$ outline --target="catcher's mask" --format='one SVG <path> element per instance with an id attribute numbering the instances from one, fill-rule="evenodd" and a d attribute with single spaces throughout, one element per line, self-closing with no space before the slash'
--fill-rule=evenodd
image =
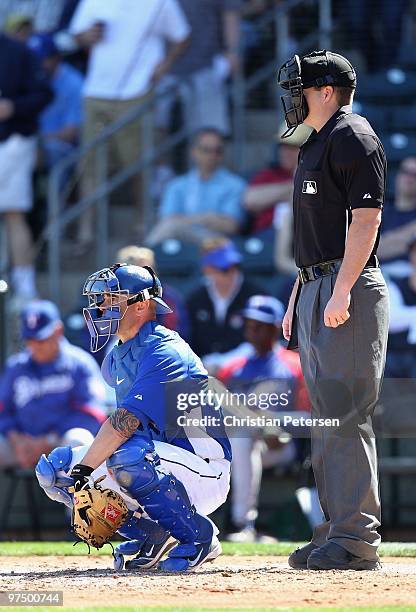
<path id="1" fill-rule="evenodd" d="M 88 307 L 83 309 L 84 316 L 90 335 L 90 352 L 97 352 L 105 346 L 113 335 L 117 334 L 120 322 L 126 313 L 128 306 L 151 299 L 156 302 L 156 314 L 164 314 L 173 312 L 162 298 L 162 285 L 151 267 L 147 266 L 142 267 L 118 263 L 98 271 L 89 276 L 84 285 L 83 294 L 88 297 Z"/>
<path id="2" fill-rule="evenodd" d="M 356 85 L 356 76 L 354 68 L 346 58 L 339 54 L 324 50 L 322 51 L 315 51 L 300 58 L 297 54 L 280 67 L 278 74 L 278 82 L 281 87 L 289 92 L 281 97 L 286 122 L 288 129 L 280 138 L 286 138 L 292 135 L 295 130 L 305 119 L 309 111 L 303 90 L 312 87 L 322 87 L 327 85 L 336 86 L 336 85 L 355 89 Z"/>

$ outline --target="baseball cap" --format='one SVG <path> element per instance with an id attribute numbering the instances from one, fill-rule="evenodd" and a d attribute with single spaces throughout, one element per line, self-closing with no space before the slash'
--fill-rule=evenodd
<path id="1" fill-rule="evenodd" d="M 238 264 L 242 261 L 242 257 L 240 253 L 232 242 L 227 242 L 219 247 L 205 253 L 202 258 L 201 262 L 203 266 L 211 266 L 219 269 L 224 270 Z"/>
<path id="2" fill-rule="evenodd" d="M 51 336 L 61 321 L 60 315 L 58 310 L 54 303 L 46 300 L 33 301 L 25 308 L 21 314 L 21 330 L 22 336 L 25 340 L 29 339 L 44 340 Z"/>
<path id="3" fill-rule="evenodd" d="M 344 56 L 330 51 L 323 50 L 321 51 L 315 51 L 304 56 L 300 59 L 302 84 L 304 88 L 316 86 L 333 85 L 356 88 L 356 74 L 352 65 Z"/>
<path id="4" fill-rule="evenodd" d="M 36 54 L 39 60 L 43 60 L 53 56 L 59 55 L 59 51 L 55 43 L 52 35 L 45 33 L 41 34 L 35 34 L 30 37 L 27 44 L 32 51 Z"/>
<path id="5" fill-rule="evenodd" d="M 262 295 L 254 295 L 248 300 L 244 309 L 241 313 L 243 317 L 265 323 L 277 325 L 280 325 L 284 316 L 284 308 L 282 303 L 274 297 Z"/>

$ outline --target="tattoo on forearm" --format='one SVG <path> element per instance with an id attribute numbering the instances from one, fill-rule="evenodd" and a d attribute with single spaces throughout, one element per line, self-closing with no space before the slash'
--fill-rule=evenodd
<path id="1" fill-rule="evenodd" d="M 139 426 L 140 422 L 138 418 L 126 409 L 122 408 L 118 408 L 109 418 L 110 422 L 114 429 L 118 432 L 124 437 L 129 438 L 133 435 Z"/>

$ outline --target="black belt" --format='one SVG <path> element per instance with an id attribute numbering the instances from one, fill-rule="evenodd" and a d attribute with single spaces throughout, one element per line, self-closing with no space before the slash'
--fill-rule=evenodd
<path id="1" fill-rule="evenodd" d="M 333 260 L 316 264 L 311 266 L 300 268 L 298 272 L 299 280 L 301 284 L 338 272 L 344 259 L 336 259 L 338 260 Z M 372 255 L 364 267 L 379 267 L 378 259 L 376 255 Z"/>

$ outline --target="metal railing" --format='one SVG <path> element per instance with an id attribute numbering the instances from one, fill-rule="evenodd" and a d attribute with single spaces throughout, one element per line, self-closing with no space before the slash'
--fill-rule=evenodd
<path id="1" fill-rule="evenodd" d="M 49 177 L 48 200 L 48 222 L 44 234 L 48 247 L 47 267 L 49 278 L 49 297 L 59 304 L 62 261 L 62 238 L 67 227 L 88 210 L 99 207 L 100 213 L 97 217 L 96 234 L 101 238 L 95 242 L 95 265 L 97 269 L 108 263 L 109 199 L 112 193 L 140 172 L 142 176 L 142 202 L 146 228 L 150 227 L 154 217 L 154 207 L 150 197 L 152 167 L 157 159 L 173 150 L 177 145 L 185 141 L 189 135 L 185 129 L 180 129 L 156 147 L 154 141 L 154 107 L 165 96 L 178 95 L 184 83 L 175 83 L 162 92 L 155 92 L 139 107 L 131 110 L 118 120 L 104 129 L 101 134 L 54 166 Z M 331 0 L 288 0 L 258 19 L 259 28 L 274 24 L 276 43 L 275 58 L 247 79 L 240 73 L 233 81 L 231 94 L 233 113 L 233 166 L 238 173 L 244 170 L 244 146 L 246 142 L 246 99 L 249 92 L 275 75 L 277 66 L 286 60 L 289 38 L 290 12 L 301 5 L 317 6 L 319 16 L 319 29 L 303 40 L 297 52 L 301 53 L 317 44 L 322 48 L 330 47 L 331 29 Z M 108 148 L 111 139 L 116 133 L 142 118 L 142 145 L 143 157 L 132 161 L 131 165 L 110 177 L 108 173 Z M 65 194 L 61 188 L 65 174 L 72 168 L 80 168 L 87 157 L 93 153 L 95 158 L 96 189 L 66 209 Z"/>

